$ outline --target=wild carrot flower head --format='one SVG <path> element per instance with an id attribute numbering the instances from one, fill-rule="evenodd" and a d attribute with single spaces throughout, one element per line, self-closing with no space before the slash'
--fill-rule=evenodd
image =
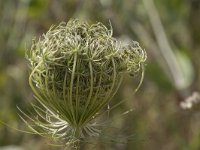
<path id="1" fill-rule="evenodd" d="M 35 96 L 42 106 L 42 108 L 36 105 L 32 105 L 37 114 L 35 118 L 29 117 L 39 129 L 29 125 L 37 134 L 45 133 L 59 139 L 67 140 L 78 138 L 83 138 L 87 135 L 91 136 L 96 135 L 100 132 L 94 128 L 95 124 L 92 120 L 95 116 L 104 106 L 108 104 L 117 91 L 125 74 L 134 74 L 140 71 L 141 65 L 145 62 L 146 56 L 145 52 L 136 41 L 128 45 L 123 45 L 116 39 L 112 37 L 112 29 L 107 29 L 102 23 L 90 24 L 76 20 L 71 20 L 67 23 L 62 22 L 57 27 L 51 27 L 47 33 L 42 35 L 37 41 L 33 39 L 32 47 L 27 53 L 27 57 L 30 63 L 31 71 L 29 78 L 29 83 L 35 95 Z"/>

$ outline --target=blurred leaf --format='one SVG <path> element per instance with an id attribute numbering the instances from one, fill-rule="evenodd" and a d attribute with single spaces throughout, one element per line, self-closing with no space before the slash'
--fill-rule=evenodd
<path id="1" fill-rule="evenodd" d="M 4 87 L 6 83 L 8 78 L 7 77 L 5 73 L 4 72 L 0 72 L 0 89 Z"/>
<path id="2" fill-rule="evenodd" d="M 47 0 L 31 0 L 29 10 L 29 15 L 32 17 L 38 17 L 42 16 L 45 12 L 45 11 L 47 8 L 49 1 Z"/>
<path id="3" fill-rule="evenodd" d="M 194 71 L 193 66 L 188 56 L 179 50 L 177 50 L 175 54 L 176 54 L 176 57 L 180 65 L 183 75 L 184 79 L 183 77 L 184 81 L 183 79 L 182 84 L 183 89 L 186 88 L 188 88 L 192 83 L 194 79 Z"/>
<path id="4" fill-rule="evenodd" d="M 147 76 L 156 83 L 159 88 L 160 89 L 166 91 L 164 90 L 168 91 L 173 89 L 173 87 L 171 83 L 168 79 L 166 75 L 160 67 L 154 62 L 149 62 L 146 68 L 146 76 Z"/>

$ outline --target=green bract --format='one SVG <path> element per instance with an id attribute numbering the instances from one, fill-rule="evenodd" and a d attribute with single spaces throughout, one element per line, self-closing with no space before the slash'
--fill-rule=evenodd
<path id="1" fill-rule="evenodd" d="M 42 104 L 42 108 L 36 105 L 32 105 L 37 114 L 37 115 L 34 119 L 33 116 L 29 117 L 38 128 L 29 125 L 33 130 L 39 134 L 48 134 L 56 138 L 66 140 L 64 141 L 83 138 L 87 135 L 92 136 L 98 135 L 100 131 L 95 128 L 95 122 L 92 122 L 96 115 L 104 106 L 108 104 L 117 91 L 125 74 L 134 74 L 140 71 L 141 66 L 144 62 L 146 58 L 146 53 L 139 45 L 137 42 L 133 42 L 129 45 L 123 45 L 112 36 L 112 30 L 107 29 L 102 23 L 90 24 L 76 20 L 71 20 L 67 23 L 62 22 L 57 26 L 52 28 L 37 41 L 33 39 L 32 48 L 27 53 L 27 57 L 30 62 L 31 70 L 32 71 L 29 78 L 29 83 L 38 101 Z"/>

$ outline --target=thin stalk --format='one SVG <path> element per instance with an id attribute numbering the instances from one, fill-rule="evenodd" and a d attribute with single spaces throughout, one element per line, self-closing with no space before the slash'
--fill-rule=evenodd
<path id="1" fill-rule="evenodd" d="M 70 102 L 71 111 L 74 122 L 75 125 L 77 123 L 75 117 L 74 109 L 73 104 L 73 92 L 74 80 L 76 67 L 77 61 L 77 52 L 74 57 L 73 68 L 71 77 L 70 88 L 69 92 L 70 96 L 69 94 L 70 99 L 69 103 Z"/>
<path id="2" fill-rule="evenodd" d="M 154 0 L 143 0 L 144 6 L 147 12 L 148 18 L 149 16 L 150 22 L 152 27 L 161 53 L 167 64 L 171 74 L 173 82 L 177 89 L 182 89 L 184 85 L 183 86 L 184 79 L 182 71 L 180 68 L 181 68 L 171 47 L 168 40 L 164 29 L 158 12 L 156 6 L 155 8 Z"/>
<path id="3" fill-rule="evenodd" d="M 86 100 L 85 108 L 83 112 L 79 121 L 79 125 L 82 125 L 82 122 L 84 122 L 83 118 L 85 117 L 88 105 L 90 104 L 93 92 L 94 85 L 93 81 L 94 83 L 93 79 L 94 81 L 93 73 L 93 69 L 91 61 L 89 62 L 90 74 L 90 90 L 87 101 Z"/>
<path id="4" fill-rule="evenodd" d="M 76 127 L 74 130 L 74 139 L 72 140 L 74 140 L 71 146 L 71 150 L 80 150 L 80 138 L 81 128 L 80 127 Z"/>

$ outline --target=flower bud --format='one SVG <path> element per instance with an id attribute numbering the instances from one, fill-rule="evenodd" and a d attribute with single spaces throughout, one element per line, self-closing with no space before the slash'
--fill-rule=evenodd
<path id="1" fill-rule="evenodd" d="M 131 74 L 133 75 L 140 71 L 141 67 L 145 61 L 146 57 L 145 51 L 141 48 L 137 42 L 134 42 L 129 45 L 123 45 L 116 39 L 112 37 L 112 29 L 107 29 L 102 23 L 98 23 L 90 25 L 88 23 L 77 20 L 71 20 L 67 23 L 62 22 L 57 26 L 53 27 L 37 41 L 33 39 L 32 48 L 26 53 L 31 66 L 31 73 L 29 77 L 29 83 L 38 101 L 39 101 L 43 108 L 33 105 L 38 117 L 35 120 L 35 124 L 39 126 L 43 130 L 41 131 L 60 139 L 75 139 L 84 138 L 86 133 L 91 136 L 94 135 L 98 135 L 98 131 L 94 128 L 95 124 L 92 121 L 96 115 L 104 106 L 108 104 L 117 91 L 125 74 Z"/>

